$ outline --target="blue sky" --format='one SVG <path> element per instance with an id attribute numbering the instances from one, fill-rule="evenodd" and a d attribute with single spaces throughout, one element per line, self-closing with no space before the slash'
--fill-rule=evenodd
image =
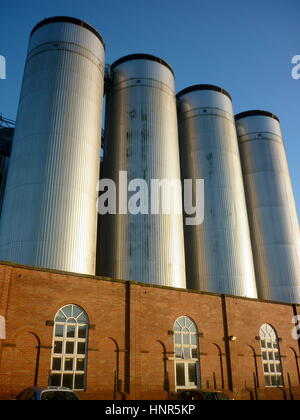
<path id="1" fill-rule="evenodd" d="M 0 113 L 12 119 L 16 117 L 19 94 L 29 34 L 33 26 L 43 18 L 58 15 L 67 15 L 76 17 L 86 21 L 95 27 L 105 39 L 107 51 L 107 62 L 111 63 L 124 55 L 141 52 L 157 55 L 168 61 L 172 66 L 175 72 L 178 91 L 192 84 L 207 83 L 219 85 L 229 91 L 233 98 L 236 113 L 251 109 L 266 109 L 278 115 L 281 121 L 298 210 L 300 214 L 300 184 L 299 180 L 300 132 L 300 80 L 295 80 L 291 77 L 292 57 L 300 54 L 299 32 L 300 8 L 300 0 L 217 0 L 213 1 L 201 0 L 122 0 L 27 0 L 23 2 L 19 0 L 11 0 L 1 4 L 0 43 L 0 55 L 6 56 L 7 66 L 7 80 L 0 80 Z"/>

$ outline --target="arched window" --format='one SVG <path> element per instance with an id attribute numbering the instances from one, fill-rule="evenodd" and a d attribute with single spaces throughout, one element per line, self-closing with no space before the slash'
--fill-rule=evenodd
<path id="1" fill-rule="evenodd" d="M 200 374 L 199 369 L 199 357 L 198 334 L 197 328 L 194 322 L 187 316 L 182 316 L 175 321 L 174 328 L 174 340 L 175 362 L 176 385 L 176 389 L 193 388 L 199 387 L 199 378 Z"/>
<path id="2" fill-rule="evenodd" d="M 88 318 L 83 309 L 75 305 L 68 305 L 59 310 L 55 318 L 51 364 L 51 371 L 50 386 L 63 386 L 75 390 L 84 390 L 85 386 L 87 351 L 88 329 Z"/>
<path id="3" fill-rule="evenodd" d="M 278 338 L 276 332 L 273 327 L 268 324 L 264 324 L 260 330 L 260 338 L 262 358 L 265 381 L 266 387 L 277 387 L 283 386 L 283 380 L 281 359 Z"/>

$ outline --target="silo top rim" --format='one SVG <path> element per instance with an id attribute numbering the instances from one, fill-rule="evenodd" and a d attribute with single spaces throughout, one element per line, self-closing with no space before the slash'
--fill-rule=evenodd
<path id="1" fill-rule="evenodd" d="M 280 119 L 274 114 L 270 112 L 262 110 L 251 110 L 249 111 L 243 112 L 236 115 L 235 117 L 236 121 L 241 119 L 244 118 L 252 116 L 265 116 L 270 117 L 280 122 Z"/>
<path id="2" fill-rule="evenodd" d="M 103 39 L 102 37 L 95 28 L 83 21 L 76 18 L 63 16 L 57 16 L 55 17 L 47 18 L 37 24 L 33 29 L 30 35 L 30 37 L 40 28 L 45 25 L 47 25 L 53 23 L 62 22 L 71 23 L 85 28 L 91 31 L 100 40 L 104 47 L 105 49 L 105 44 Z"/>
<path id="3" fill-rule="evenodd" d="M 128 61 L 137 60 L 148 60 L 157 62 L 165 66 L 166 66 L 172 73 L 174 77 L 174 72 L 172 68 L 167 62 L 160 58 L 156 56 L 147 54 L 139 53 L 137 54 L 133 54 L 125 56 L 119 59 L 112 64 L 111 67 L 113 69 L 120 64 Z"/>
<path id="4" fill-rule="evenodd" d="M 227 96 L 228 96 L 231 101 L 232 101 L 231 95 L 224 89 L 220 87 L 214 85 L 206 84 L 200 84 L 198 85 L 194 85 L 184 89 L 177 94 L 177 99 L 178 99 L 182 96 L 188 93 L 200 90 L 209 90 L 216 91 L 222 93 Z"/>

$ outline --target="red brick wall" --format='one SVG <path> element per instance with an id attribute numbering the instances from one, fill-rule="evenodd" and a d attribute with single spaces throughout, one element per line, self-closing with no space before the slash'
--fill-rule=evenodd
<path id="1" fill-rule="evenodd" d="M 87 391 L 79 394 L 82 399 L 165 399 L 175 392 L 174 352 L 172 331 L 175 320 L 184 314 L 194 320 L 199 330 L 201 387 L 211 389 L 217 388 L 232 391 L 237 398 L 250 399 L 299 399 L 299 345 L 291 336 L 293 326 L 291 322 L 294 314 L 292 306 L 174 289 L 55 272 L 2 264 L 0 268 L 0 315 L 5 316 L 7 325 L 7 339 L 0 341 L 0 398 L 8 399 L 13 398 L 24 388 L 33 385 L 36 380 L 39 386 L 46 387 L 48 383 L 51 353 L 53 326 L 46 326 L 46 321 L 53 321 L 56 313 L 62 306 L 73 303 L 81 306 L 88 314 L 90 326 L 88 348 Z M 260 343 L 256 338 L 263 323 L 269 323 L 275 328 L 280 339 L 285 388 L 277 390 L 265 388 L 260 347 Z M 229 341 L 227 335 L 237 337 L 237 341 Z"/>

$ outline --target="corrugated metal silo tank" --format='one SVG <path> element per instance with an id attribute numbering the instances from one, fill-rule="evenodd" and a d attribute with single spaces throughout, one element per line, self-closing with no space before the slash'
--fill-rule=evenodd
<path id="1" fill-rule="evenodd" d="M 195 226 L 185 226 L 186 264 L 188 288 L 198 290 L 253 298 L 257 298 L 253 259 L 240 159 L 234 118 L 231 97 L 224 89 L 211 85 L 196 85 L 183 90 L 178 94 L 179 130 L 182 177 L 186 179 L 203 179 L 205 184 L 204 205 L 205 212 L 203 225 Z"/>
<path id="2" fill-rule="evenodd" d="M 97 216 L 96 208 L 97 194 L 97 182 L 99 178 L 102 106 L 104 82 L 104 44 L 101 36 L 89 25 L 77 19 L 66 17 L 53 17 L 40 22 L 31 33 L 22 87 L 13 146 L 2 213 L 0 232 L 0 259 L 28 265 L 93 275 L 95 274 Z"/>
<path id="3" fill-rule="evenodd" d="M 245 186 L 252 240 L 259 297 L 263 299 L 293 303 L 300 303 L 300 245 L 299 224 L 292 186 L 279 119 L 271 112 L 254 110 L 242 113 L 236 116 L 236 121 Z"/>
<path id="4" fill-rule="evenodd" d="M 143 54 L 134 54 L 120 59 L 111 66 L 112 78 L 107 92 L 104 161 L 102 177 L 115 180 L 119 194 L 121 186 L 119 182 L 119 171 L 127 172 L 128 183 L 137 178 L 146 181 L 150 193 L 151 179 L 180 180 L 180 169 L 175 86 L 173 71 L 168 64 L 161 59 L 154 56 Z M 182 214 L 151 214 L 149 201 L 148 214 L 132 214 L 124 208 L 120 210 L 118 201 L 117 214 L 108 214 L 100 218 L 100 236 L 97 274 L 121 279 L 181 288 L 186 287 L 183 228 Z M 174 190 L 173 199 L 181 204 L 181 192 Z M 129 192 L 128 199 L 133 195 Z"/>

